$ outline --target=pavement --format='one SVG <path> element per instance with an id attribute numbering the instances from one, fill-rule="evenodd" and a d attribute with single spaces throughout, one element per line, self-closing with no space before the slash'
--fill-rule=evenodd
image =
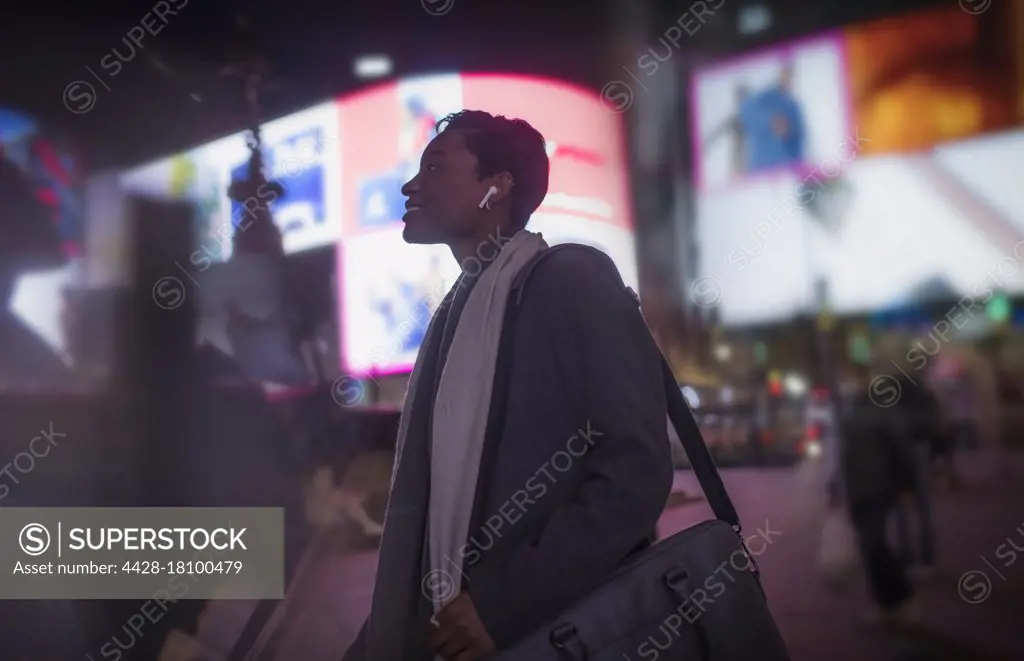
<path id="1" fill-rule="evenodd" d="M 1024 513 L 1024 459 L 977 453 L 960 458 L 964 486 L 957 492 L 937 494 L 934 502 L 939 540 L 938 574 L 917 585 L 920 614 L 919 624 L 897 628 L 870 628 L 860 622 L 870 604 L 862 580 L 840 594 L 826 589 L 816 570 L 821 529 L 826 510 L 821 462 L 812 461 L 790 468 L 724 470 L 722 475 L 744 523 L 745 532 L 767 541 L 750 549 L 757 557 L 769 606 L 787 642 L 793 661 L 1019 661 L 1024 658 L 1021 612 L 1024 608 Z M 301 595 L 288 601 L 285 626 L 275 627 L 275 640 L 249 661 L 338 661 L 368 612 L 377 558 L 375 551 L 334 551 L 321 556 L 320 567 Z M 241 626 L 238 601 L 213 604 L 199 634 L 210 650 L 227 648 Z M 663 538 L 711 516 L 705 501 L 693 500 L 665 511 L 659 526 Z M 677 486 L 692 494 L 698 492 L 691 472 L 677 473 Z M 1017 479 L 1008 482 L 997 477 L 1009 466 Z"/>
<path id="2" fill-rule="evenodd" d="M 817 571 L 817 556 L 825 513 L 824 482 L 820 463 L 808 463 L 791 470 L 738 469 L 724 472 L 723 478 L 739 512 L 747 533 L 769 532 L 772 544 L 766 544 L 757 557 L 770 608 L 788 644 L 793 661 L 899 660 L 1004 661 L 1024 659 L 1024 637 L 1020 630 L 1020 610 L 1024 605 L 1024 559 L 1008 544 L 1012 541 L 1024 551 L 1024 482 L 1001 482 L 996 479 L 997 462 L 991 456 L 975 455 L 960 460 L 964 484 L 960 492 L 936 494 L 934 505 L 938 539 L 938 570 L 934 578 L 916 584 L 920 621 L 919 626 L 877 630 L 860 624 L 862 617 L 871 604 L 863 580 L 843 594 L 826 590 Z M 666 513 L 662 521 L 662 532 L 671 534 L 711 515 L 705 504 Z M 1024 476 L 1017 459 L 1017 478 Z"/>

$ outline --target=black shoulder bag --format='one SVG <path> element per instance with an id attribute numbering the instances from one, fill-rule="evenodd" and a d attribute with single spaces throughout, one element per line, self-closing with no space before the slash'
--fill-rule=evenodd
<path id="1" fill-rule="evenodd" d="M 769 610 L 760 582 L 757 566 L 743 542 L 739 518 L 668 363 L 662 358 L 668 414 L 715 517 L 658 542 L 635 555 L 606 581 L 565 612 L 515 645 L 494 655 L 489 661 L 684 661 L 789 661 L 785 644 Z M 527 279 L 538 263 L 560 249 L 589 250 L 602 256 L 619 277 L 610 257 L 595 249 L 577 244 L 565 244 L 545 250 L 523 269 L 517 279 L 506 317 L 506 330 L 512 329 Z M 500 369 L 496 388 L 507 389 L 510 342 L 501 342 L 506 355 L 499 358 Z M 630 296 L 639 309 L 639 298 L 622 283 L 623 296 Z"/>

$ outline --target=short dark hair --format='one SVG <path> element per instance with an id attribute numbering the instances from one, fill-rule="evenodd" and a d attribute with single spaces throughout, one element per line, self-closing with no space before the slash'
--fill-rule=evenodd
<path id="1" fill-rule="evenodd" d="M 466 132 L 466 147 L 478 158 L 478 174 L 481 178 L 505 171 L 509 172 L 514 180 L 510 204 L 512 222 L 515 230 L 524 229 L 532 213 L 539 207 L 547 193 L 549 182 L 549 161 L 543 136 L 525 120 L 495 116 L 483 111 L 466 110 L 450 114 L 436 123 L 437 133 L 450 129 Z"/>

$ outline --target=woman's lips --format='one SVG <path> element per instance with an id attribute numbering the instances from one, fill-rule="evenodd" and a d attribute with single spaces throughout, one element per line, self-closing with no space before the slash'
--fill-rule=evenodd
<path id="1" fill-rule="evenodd" d="M 423 209 L 423 207 L 419 205 L 406 205 L 406 211 L 403 217 L 403 221 L 407 220 L 413 215 Z"/>

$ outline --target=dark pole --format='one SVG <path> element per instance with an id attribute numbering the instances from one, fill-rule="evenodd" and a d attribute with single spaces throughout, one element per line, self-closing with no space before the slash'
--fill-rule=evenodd
<path id="1" fill-rule="evenodd" d="M 136 198 L 130 202 L 135 244 L 134 294 L 131 309 L 131 328 L 127 330 L 130 383 L 129 396 L 136 400 L 137 437 L 143 463 L 141 490 L 142 504 L 149 506 L 174 505 L 191 488 L 181 480 L 189 471 L 175 469 L 196 460 L 189 442 L 192 438 L 190 396 L 195 390 L 197 375 L 193 349 L 196 335 L 196 289 L 177 265 L 186 264 L 192 242 L 193 208 L 183 203 L 171 204 Z"/>

